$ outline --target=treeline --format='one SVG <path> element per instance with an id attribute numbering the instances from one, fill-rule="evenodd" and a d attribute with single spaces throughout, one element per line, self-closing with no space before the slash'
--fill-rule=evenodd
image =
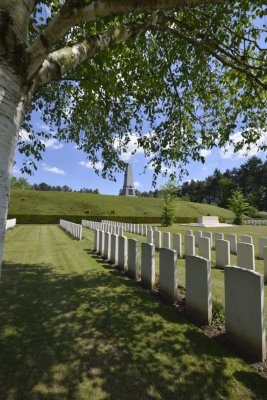
<path id="1" fill-rule="evenodd" d="M 213 175 L 209 176 L 203 181 L 199 181 L 191 180 L 190 182 L 186 182 L 181 186 L 179 196 L 194 202 L 213 204 L 222 207 L 227 208 L 229 204 L 229 198 L 233 191 L 237 190 L 243 193 L 248 203 L 260 211 L 267 211 L 267 161 L 263 162 L 260 158 L 254 156 L 238 168 L 228 169 L 223 173 L 218 169 L 215 169 Z"/>
<path id="2" fill-rule="evenodd" d="M 90 193 L 96 194 L 100 194 L 98 189 L 84 188 L 83 188 L 79 190 L 74 190 L 70 187 L 66 185 L 61 186 L 59 185 L 55 185 L 57 186 L 50 185 L 44 182 L 37 184 L 35 183 L 31 185 L 27 180 L 27 179 L 20 177 L 21 178 L 12 177 L 11 188 L 14 189 L 28 190 L 47 191 L 52 191 L 69 192 Z"/>
<path id="3" fill-rule="evenodd" d="M 193 180 L 184 183 L 180 186 L 177 185 L 175 195 L 179 198 L 188 201 L 211 204 L 225 208 L 229 208 L 229 199 L 234 191 L 240 191 L 244 196 L 246 200 L 251 206 L 260 211 L 267 211 L 267 161 L 263 162 L 260 158 L 254 156 L 238 168 L 228 169 L 222 173 L 217 167 L 212 175 L 201 181 Z M 162 191 L 159 188 L 154 191 L 142 192 L 136 190 L 136 195 L 144 197 L 163 197 Z"/>

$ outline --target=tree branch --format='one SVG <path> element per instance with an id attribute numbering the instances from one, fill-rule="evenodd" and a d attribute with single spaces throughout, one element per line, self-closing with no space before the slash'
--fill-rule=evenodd
<path id="1" fill-rule="evenodd" d="M 41 86 L 46 84 L 55 79 L 61 78 L 66 72 L 82 63 L 83 62 L 96 56 L 99 52 L 103 51 L 114 43 L 118 44 L 147 30 L 155 23 L 152 17 L 141 21 L 135 24 L 129 24 L 111 29 L 97 35 L 92 36 L 82 42 L 69 47 L 65 47 L 50 54 L 45 60 L 37 75 L 32 88 L 33 94 Z"/>
<path id="2" fill-rule="evenodd" d="M 251 70 L 254 67 L 246 63 L 241 63 L 239 58 L 233 55 L 227 54 L 226 50 L 222 48 L 218 44 L 215 40 L 210 39 L 204 35 L 196 35 L 202 40 L 198 40 L 179 30 L 174 30 L 173 28 L 163 27 L 161 25 L 160 29 L 164 32 L 168 32 L 175 36 L 180 38 L 207 52 L 209 54 L 213 56 L 225 66 L 227 66 L 244 74 L 251 81 L 255 82 L 265 90 L 267 89 L 267 85 L 254 74 Z M 176 19 L 176 23 L 178 22 Z"/>
<path id="3" fill-rule="evenodd" d="M 31 65 L 28 70 L 28 79 L 33 76 L 49 53 L 53 50 L 58 41 L 63 38 L 70 28 L 82 23 L 94 20 L 99 17 L 114 16 L 118 16 L 133 12 L 136 13 L 147 12 L 151 12 L 159 10 L 171 10 L 186 7 L 194 7 L 210 3 L 222 3 L 224 0 L 144 0 L 140 1 L 132 0 L 123 1 L 119 0 L 98 0 L 92 1 L 89 5 L 85 5 L 85 1 L 80 1 L 78 6 L 77 0 L 70 0 L 65 2 L 61 9 L 51 20 L 38 39 L 36 39 L 28 49 L 28 53 Z"/>

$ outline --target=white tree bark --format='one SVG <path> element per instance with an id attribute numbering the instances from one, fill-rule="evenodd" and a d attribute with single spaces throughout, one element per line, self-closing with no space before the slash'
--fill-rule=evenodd
<path id="1" fill-rule="evenodd" d="M 24 98 L 22 84 L 21 80 L 7 64 L 0 58 L 0 269 L 2 263 L 6 221 L 8 210 L 10 187 L 13 165 L 15 151 L 18 139 L 19 132 L 24 112 Z"/>

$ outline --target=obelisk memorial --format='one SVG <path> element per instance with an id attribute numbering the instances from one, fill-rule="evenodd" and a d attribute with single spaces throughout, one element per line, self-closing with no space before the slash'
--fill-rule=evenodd
<path id="1" fill-rule="evenodd" d="M 130 164 L 127 164 L 126 167 L 124 178 L 124 183 L 122 193 L 122 195 L 127 196 L 135 196 L 135 190 L 133 180 L 132 168 Z"/>

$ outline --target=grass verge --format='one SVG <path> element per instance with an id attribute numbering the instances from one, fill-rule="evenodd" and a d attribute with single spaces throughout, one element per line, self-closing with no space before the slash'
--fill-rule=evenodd
<path id="1" fill-rule="evenodd" d="M 155 399 L 169 400 L 176 399 L 267 399 L 267 382 L 241 360 L 201 333 L 172 308 L 162 303 L 124 275 L 104 263 L 92 254 L 92 234 L 88 234 L 89 240 L 75 241 L 56 226 L 27 225 L 17 227 L 8 233 L 5 250 L 5 259 L 0 287 L 0 399 L 17 400 L 58 400 Z"/>

